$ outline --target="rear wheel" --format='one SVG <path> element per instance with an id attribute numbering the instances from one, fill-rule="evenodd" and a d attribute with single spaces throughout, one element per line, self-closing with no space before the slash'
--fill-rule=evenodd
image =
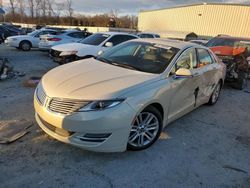
<path id="1" fill-rule="evenodd" d="M 214 105 L 218 100 L 220 94 L 221 88 L 221 82 L 219 82 L 215 87 L 213 92 L 208 103 L 210 105 Z"/>
<path id="2" fill-rule="evenodd" d="M 161 132 L 162 128 L 162 117 L 160 113 L 155 107 L 151 106 L 149 106 L 136 116 L 131 126 L 131 129 L 128 141 L 128 149 L 135 150 L 142 150 L 147 148 L 151 146 L 158 138 Z"/>
<path id="3" fill-rule="evenodd" d="M 22 41 L 19 46 L 21 50 L 22 49 L 24 51 L 29 51 L 31 48 L 31 43 L 28 41 Z"/>

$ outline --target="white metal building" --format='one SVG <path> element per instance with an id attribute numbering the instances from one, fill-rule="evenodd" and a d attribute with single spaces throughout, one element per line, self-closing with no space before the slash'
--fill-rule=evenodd
<path id="1" fill-rule="evenodd" d="M 202 3 L 204 4 L 199 4 L 177 7 L 154 10 L 146 11 L 142 11 L 139 13 L 138 24 L 138 28 L 140 31 L 155 32 L 159 34 L 164 37 L 169 37 L 170 32 L 172 36 L 177 32 L 179 36 L 181 33 L 188 33 L 193 32 L 198 35 L 205 36 L 215 36 L 219 34 L 222 34 L 240 37 L 250 37 L 250 5 L 232 4 L 210 3 Z"/>

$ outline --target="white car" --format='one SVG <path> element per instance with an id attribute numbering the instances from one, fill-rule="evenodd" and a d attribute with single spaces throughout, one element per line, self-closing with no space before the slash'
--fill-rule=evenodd
<path id="1" fill-rule="evenodd" d="M 142 32 L 144 33 L 140 33 L 136 35 L 140 38 L 160 38 L 160 35 L 155 33 L 148 33 Z"/>
<path id="2" fill-rule="evenodd" d="M 158 39 L 138 39 L 123 43 L 107 51 L 98 57 L 81 60 L 55 68 L 43 76 L 35 92 L 34 99 L 35 115 L 37 123 L 46 133 L 60 141 L 89 150 L 105 152 L 118 152 L 125 151 L 127 147 L 133 150 L 139 150 L 147 148 L 157 140 L 163 128 L 168 124 L 176 119 L 206 103 L 212 105 L 217 102 L 225 77 L 225 65 L 207 48 L 195 44 L 178 41 Z"/>
<path id="3" fill-rule="evenodd" d="M 81 41 L 82 40 L 92 34 L 84 31 L 72 30 L 65 30 L 59 32 L 59 31 L 55 34 L 44 35 L 40 37 L 39 48 L 40 50 L 44 50 L 49 51 L 51 48 L 52 47 L 56 45 L 69 43 Z"/>
<path id="4" fill-rule="evenodd" d="M 126 41 L 138 38 L 137 36 L 130 34 L 126 33 L 114 32 L 104 32 L 102 33 L 96 33 L 77 43 L 71 43 L 59 45 L 55 46 L 51 48 L 50 54 L 54 61 L 59 63 L 60 64 L 71 62 L 76 60 L 88 58 L 97 56 L 99 51 L 105 51 L 107 48 L 112 47 Z"/>
<path id="5" fill-rule="evenodd" d="M 9 45 L 7 46 L 15 47 L 24 51 L 28 51 L 32 48 L 38 48 L 40 40 L 40 36 L 42 35 L 51 34 L 55 34 L 56 32 L 55 30 L 45 29 L 40 29 L 42 30 L 37 30 L 30 33 L 26 35 L 21 35 L 8 37 L 5 41 L 5 44 Z"/>

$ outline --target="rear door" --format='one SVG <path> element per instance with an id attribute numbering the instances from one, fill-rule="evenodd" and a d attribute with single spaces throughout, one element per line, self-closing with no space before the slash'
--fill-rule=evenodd
<path id="1" fill-rule="evenodd" d="M 201 78 L 202 74 L 199 69 L 196 69 L 197 65 L 197 60 L 196 49 L 194 48 L 189 48 L 181 54 L 181 55 L 172 69 L 169 77 L 171 85 L 172 95 L 170 101 L 170 106 L 168 107 L 169 111 L 168 117 L 169 121 L 173 121 L 174 120 L 195 108 L 198 104 L 199 106 L 200 91 L 199 91 L 202 84 Z M 188 69 L 192 72 L 193 76 L 187 77 L 176 77 L 175 72 L 180 68 L 184 68 Z"/>
<path id="2" fill-rule="evenodd" d="M 202 96 L 201 95 L 202 100 L 206 101 L 211 95 L 211 94 L 213 91 L 218 79 L 216 73 L 217 73 L 218 65 L 210 53 L 207 49 L 199 48 L 198 47 L 197 52 L 198 60 L 197 69 L 199 69 L 203 76 L 202 81 L 203 83 L 200 91 Z"/>

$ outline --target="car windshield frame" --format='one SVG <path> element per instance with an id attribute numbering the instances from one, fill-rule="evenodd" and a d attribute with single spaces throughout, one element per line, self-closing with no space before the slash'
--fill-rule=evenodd
<path id="1" fill-rule="evenodd" d="M 97 33 L 92 35 L 91 35 L 83 39 L 82 38 L 82 42 L 81 40 L 80 43 L 88 45 L 98 46 L 111 37 L 111 35 L 109 34 L 101 33 Z"/>
<path id="2" fill-rule="evenodd" d="M 31 36 L 34 36 L 40 32 L 39 30 L 36 30 L 32 32 L 27 34 L 27 35 Z"/>
<path id="3" fill-rule="evenodd" d="M 107 63 L 112 65 L 134 70 L 154 74 L 162 74 L 167 68 L 171 63 L 174 58 L 178 53 L 181 49 L 167 45 L 138 41 L 130 41 L 118 45 L 108 50 L 104 53 L 95 58 L 102 62 Z M 131 48 L 127 55 L 123 55 L 126 54 L 121 52 L 125 50 Z M 121 53 L 121 55 L 113 55 Z"/>

